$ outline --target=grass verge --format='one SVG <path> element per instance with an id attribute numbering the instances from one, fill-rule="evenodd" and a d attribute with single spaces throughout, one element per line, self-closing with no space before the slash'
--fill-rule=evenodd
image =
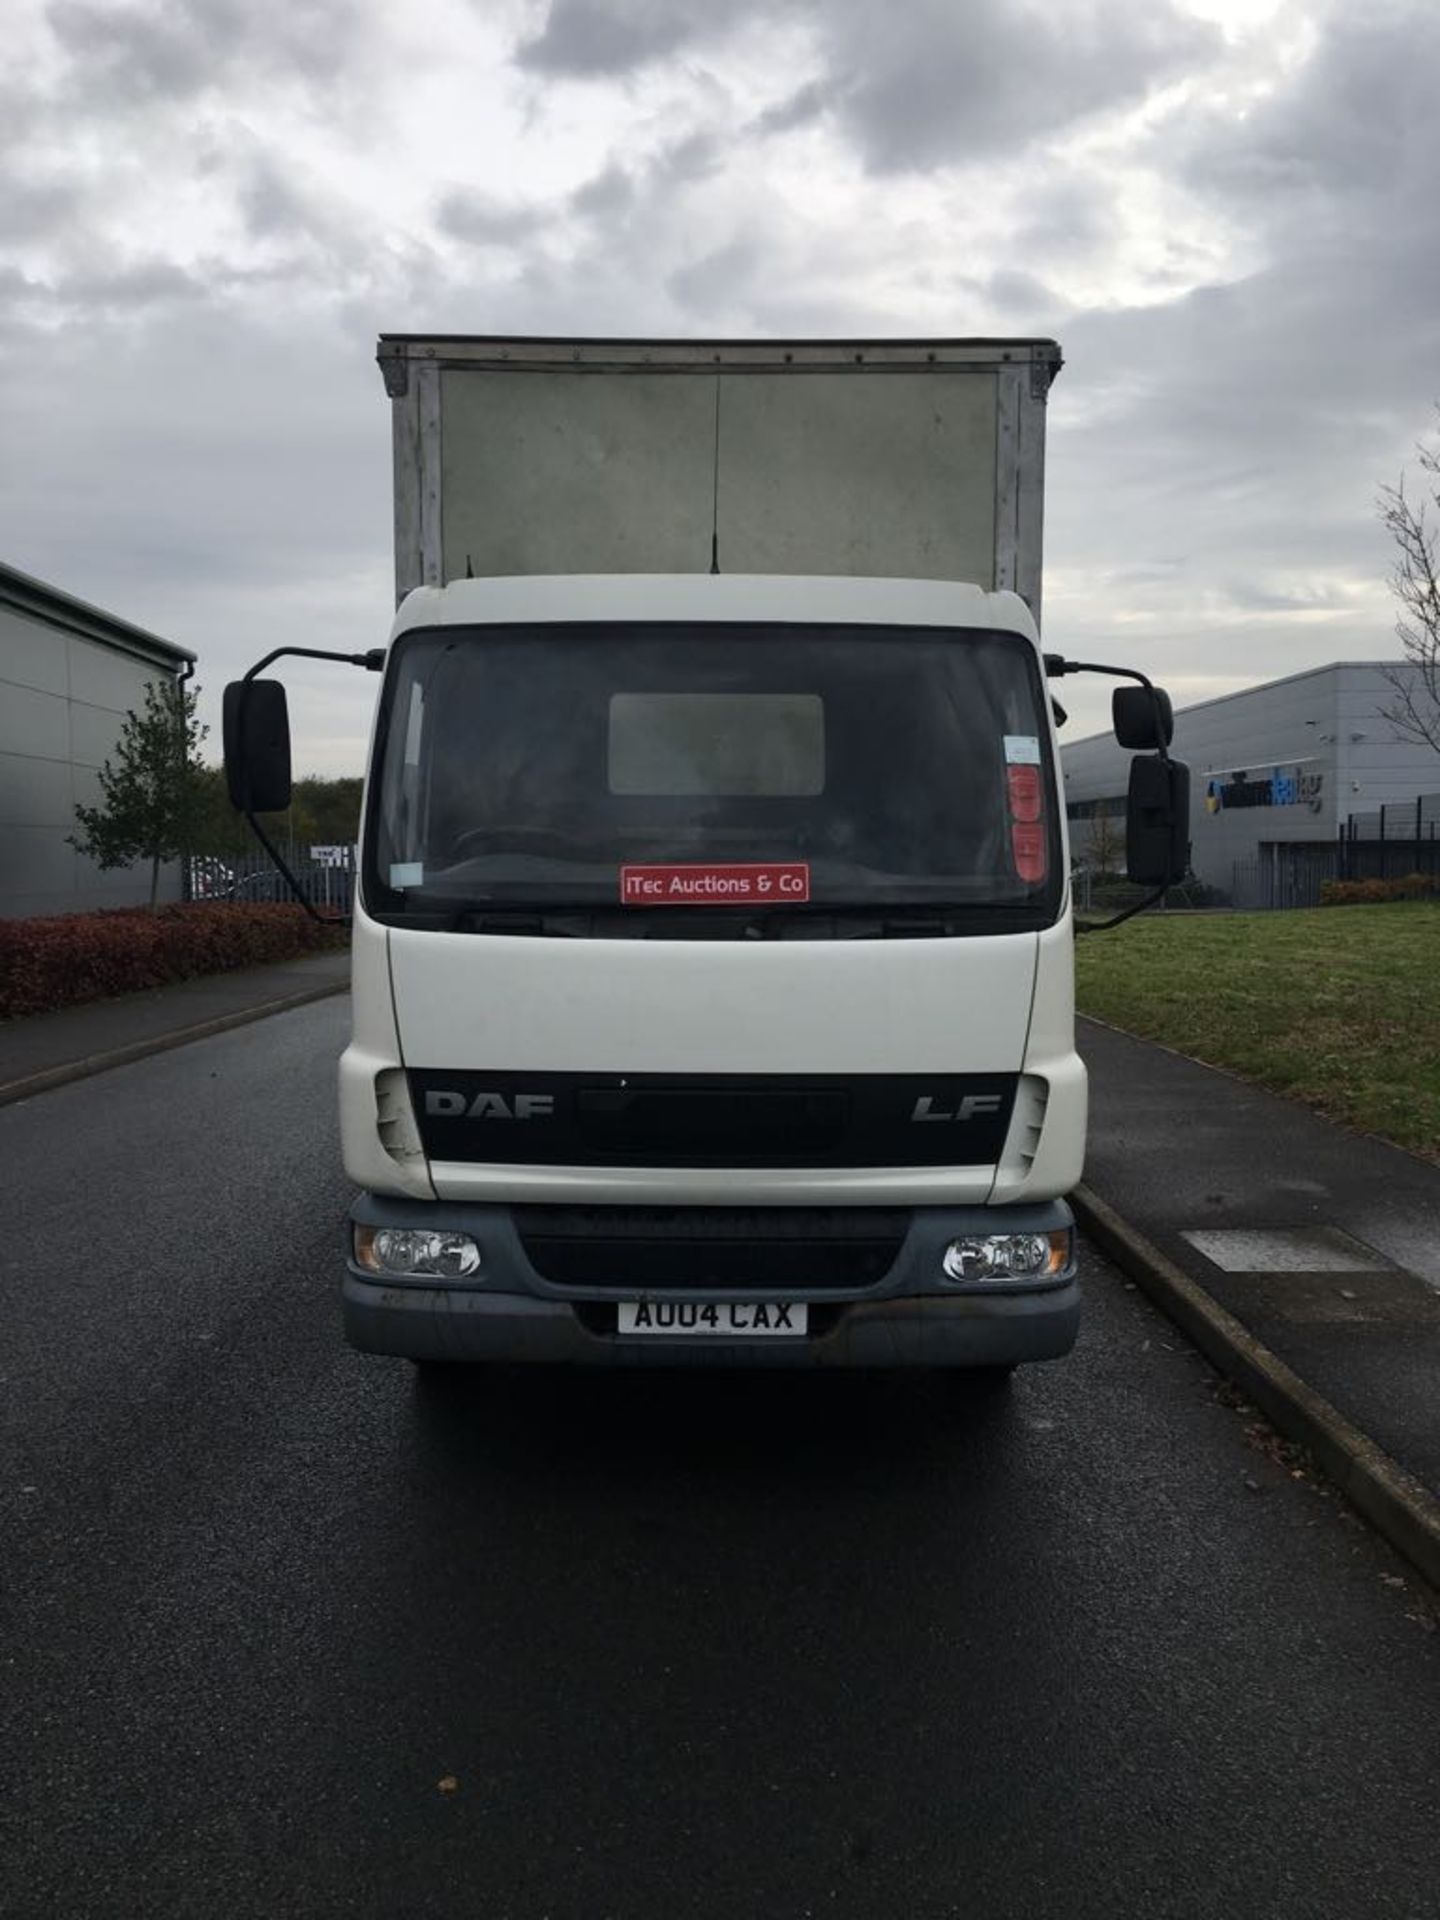
<path id="1" fill-rule="evenodd" d="M 1080 1010 L 1305 1102 L 1335 1121 L 1440 1160 L 1440 902 L 1403 902 L 1299 912 L 1143 917 L 1110 932 L 1086 936 L 1077 946 L 1077 993 Z"/>

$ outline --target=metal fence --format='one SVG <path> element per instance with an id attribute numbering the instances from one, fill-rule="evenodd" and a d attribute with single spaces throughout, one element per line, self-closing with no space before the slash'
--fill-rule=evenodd
<path id="1" fill-rule="evenodd" d="M 1334 842 L 1263 845 L 1257 857 L 1232 863 L 1231 905 L 1242 910 L 1277 910 L 1319 906 L 1323 882 L 1337 878 L 1339 854 Z"/>
<path id="2" fill-rule="evenodd" d="M 1349 842 L 1372 843 L 1408 842 L 1417 846 L 1440 842 L 1440 794 L 1431 794 L 1401 803 L 1391 803 L 1371 812 L 1351 813 L 1340 838 Z"/>
<path id="3" fill-rule="evenodd" d="M 1262 844 L 1256 857 L 1233 863 L 1231 899 L 1236 909 L 1261 910 L 1319 906 L 1323 883 L 1332 880 L 1401 879 L 1416 873 L 1440 879 L 1440 793 L 1350 816 L 1336 841 Z"/>
<path id="4" fill-rule="evenodd" d="M 1148 898 L 1154 889 L 1129 883 L 1116 872 L 1098 872 L 1087 867 L 1078 866 L 1071 869 L 1072 897 L 1075 910 L 1082 915 L 1118 912 Z M 1195 909 L 1208 905 L 1214 897 L 1213 890 L 1192 877 L 1162 893 L 1155 910 L 1161 912 L 1173 909 Z"/>
<path id="5" fill-rule="evenodd" d="M 1440 794 L 1431 794 L 1369 812 L 1351 815 L 1339 839 L 1337 876 L 1348 880 L 1399 879 L 1415 873 L 1440 877 Z"/>
<path id="6" fill-rule="evenodd" d="M 289 902 L 295 899 L 287 881 L 265 852 L 258 849 L 250 854 L 193 855 L 186 863 L 184 897 L 188 900 Z M 276 847 L 311 905 L 327 912 L 348 915 L 352 909 L 354 882 L 354 849 L 348 846 L 317 848 L 282 842 Z"/>

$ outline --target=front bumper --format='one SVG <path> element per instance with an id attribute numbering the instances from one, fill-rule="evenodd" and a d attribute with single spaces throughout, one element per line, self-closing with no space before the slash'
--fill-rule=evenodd
<path id="1" fill-rule="evenodd" d="M 362 1351 L 428 1361 L 482 1361 L 653 1367 L 997 1367 L 1064 1356 L 1074 1344 L 1079 1326 L 1079 1291 L 1075 1278 L 962 1286 L 940 1280 L 939 1253 L 951 1238 L 983 1232 L 1042 1231 L 1074 1224 L 1063 1201 L 1018 1208 L 916 1208 L 897 1257 L 882 1280 L 856 1289 L 744 1288 L 746 1300 L 807 1300 L 812 1331 L 795 1339 L 622 1336 L 615 1331 L 615 1302 L 628 1298 L 692 1301 L 736 1296 L 692 1287 L 566 1287 L 543 1278 L 530 1263 L 506 1207 L 410 1203 L 366 1194 L 352 1208 L 352 1220 L 371 1225 L 441 1228 L 472 1233 L 483 1247 L 483 1277 L 459 1283 L 378 1278 L 349 1261 L 343 1289 L 344 1332 L 350 1344 Z"/>

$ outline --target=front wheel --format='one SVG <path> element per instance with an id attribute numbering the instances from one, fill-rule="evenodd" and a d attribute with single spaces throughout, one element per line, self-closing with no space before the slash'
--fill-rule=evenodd
<path id="1" fill-rule="evenodd" d="M 479 1365 L 461 1360 L 418 1359 L 412 1358 L 409 1363 L 416 1390 L 421 1394 L 439 1396 L 451 1394 L 462 1389 L 467 1381 L 478 1378 L 480 1369 Z"/>

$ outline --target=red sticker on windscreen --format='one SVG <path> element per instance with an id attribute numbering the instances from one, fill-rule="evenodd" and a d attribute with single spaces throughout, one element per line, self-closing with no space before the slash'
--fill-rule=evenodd
<path id="1" fill-rule="evenodd" d="M 620 902 L 627 906 L 799 904 L 810 899 L 810 871 L 808 863 L 730 864 L 629 865 L 620 869 Z"/>

